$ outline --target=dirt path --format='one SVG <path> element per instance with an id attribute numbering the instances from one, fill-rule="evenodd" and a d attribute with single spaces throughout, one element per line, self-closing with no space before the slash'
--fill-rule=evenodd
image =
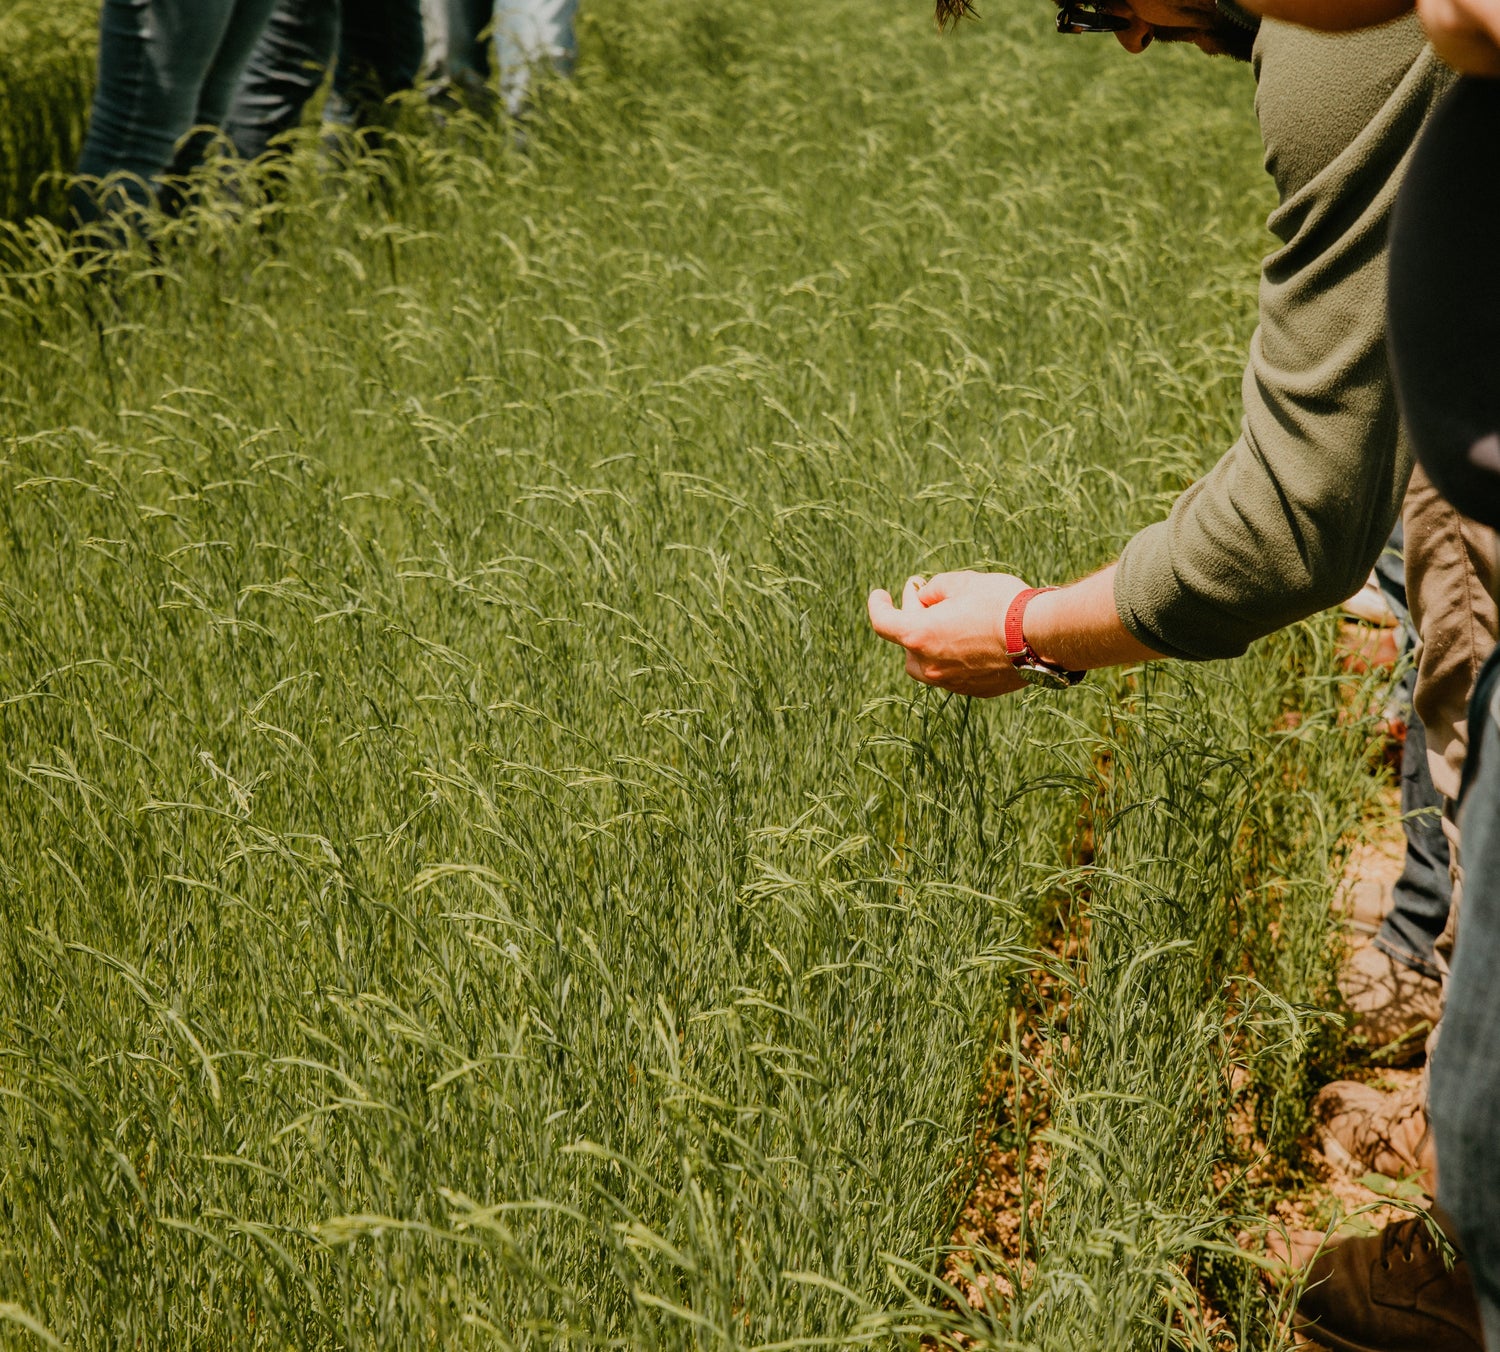
<path id="1" fill-rule="evenodd" d="M 1301 1232 L 1338 1230 L 1342 1234 L 1370 1232 L 1408 1213 L 1385 1195 L 1329 1166 L 1309 1138 L 1301 1159 L 1291 1168 L 1278 1160 L 1250 1170 L 1253 1188 L 1267 1201 L 1266 1221 L 1270 1231 Z M 1023 1168 L 1014 1137 L 990 1142 L 982 1154 L 975 1183 L 953 1240 L 958 1246 L 982 1245 L 1024 1284 L 1030 1271 L 1026 1231 L 1038 1223 L 1047 1164 L 1045 1147 L 1034 1140 Z M 1350 851 L 1343 879 L 1334 901 L 1335 911 L 1348 928 L 1351 946 L 1367 941 L 1379 927 L 1404 864 L 1405 839 L 1401 828 L 1399 789 L 1391 785 L 1382 792 L 1380 808 L 1366 826 L 1364 838 Z M 1011 1083 L 1007 1068 L 996 1066 L 987 1097 L 1005 1103 L 1010 1117 L 1026 1116 L 1035 1128 L 1045 1125 L 1048 1104 L 1036 1085 Z M 1400 1090 L 1421 1079 L 1421 1068 L 1388 1068 L 1352 1060 L 1337 1069 L 1340 1077 L 1361 1079 L 1385 1090 Z M 946 1274 L 978 1306 L 985 1298 L 965 1275 L 967 1253 L 955 1254 Z M 1253 1139 L 1247 1119 L 1239 1166 L 1226 1160 L 1226 1171 L 1238 1168 L 1262 1149 Z M 1014 1293 L 1012 1278 L 998 1275 L 987 1278 L 1005 1297 Z M 1244 1242 L 1259 1248 L 1260 1237 L 1246 1234 Z M 1038 1044 L 1028 1048 L 1043 1060 L 1046 1051 Z M 1396 1185 L 1403 1195 L 1411 1195 L 1410 1185 Z M 1038 990 L 1041 1003 L 1049 996 Z"/>
<path id="2" fill-rule="evenodd" d="M 1399 878 L 1404 864 L 1405 839 L 1400 822 L 1399 789 L 1391 785 L 1382 792 L 1382 812 L 1368 824 L 1367 836 L 1351 851 L 1334 907 L 1348 928 L 1351 947 L 1367 941 L 1374 934 L 1390 904 L 1392 887 Z M 1290 1228 L 1323 1230 L 1341 1218 L 1371 1207 L 1379 1208 L 1349 1222 L 1350 1231 L 1375 1229 L 1406 1212 L 1384 1205 L 1384 1196 L 1337 1170 L 1320 1166 L 1321 1158 L 1310 1149 L 1310 1161 L 1315 1175 L 1322 1174 L 1312 1186 L 1292 1194 L 1274 1209 L 1273 1218 Z M 1407 1068 L 1381 1067 L 1351 1061 L 1343 1070 L 1344 1077 L 1359 1079 L 1385 1090 L 1402 1090 L 1422 1079 L 1421 1064 Z"/>

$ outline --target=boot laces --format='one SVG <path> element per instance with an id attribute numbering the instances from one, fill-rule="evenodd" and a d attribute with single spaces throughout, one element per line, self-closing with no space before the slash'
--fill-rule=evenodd
<path id="1" fill-rule="evenodd" d="M 1419 1251 L 1425 1256 L 1435 1251 L 1436 1247 L 1429 1231 L 1427 1218 L 1425 1214 L 1410 1216 L 1403 1220 L 1389 1223 L 1383 1228 L 1379 1260 L 1383 1268 L 1389 1270 L 1395 1253 L 1399 1250 L 1402 1260 L 1409 1265 L 1415 1260 Z"/>

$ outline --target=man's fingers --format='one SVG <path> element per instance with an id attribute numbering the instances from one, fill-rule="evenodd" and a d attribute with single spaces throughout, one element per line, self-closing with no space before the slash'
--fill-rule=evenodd
<path id="1" fill-rule="evenodd" d="M 867 604 L 868 615 L 872 627 L 879 636 L 891 642 L 901 644 L 907 627 L 901 611 L 896 608 L 889 593 L 883 589 L 875 589 L 870 594 Z"/>
<path id="2" fill-rule="evenodd" d="M 903 590 L 902 601 L 902 608 L 915 611 L 919 608 L 918 601 L 920 590 L 924 584 L 923 578 L 917 574 L 908 578 Z"/>
<path id="3" fill-rule="evenodd" d="M 931 606 L 948 598 L 950 574 L 939 574 L 922 585 L 919 589 L 917 598 L 923 606 Z"/>

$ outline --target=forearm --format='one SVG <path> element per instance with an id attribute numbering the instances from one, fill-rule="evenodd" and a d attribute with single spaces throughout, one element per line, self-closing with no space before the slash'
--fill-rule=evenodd
<path id="1" fill-rule="evenodd" d="M 938 575 L 926 582 L 916 576 L 907 580 L 899 608 L 888 591 L 875 589 L 867 600 L 870 623 L 879 635 L 906 650 L 906 672 L 916 680 L 966 695 L 985 698 L 1011 693 L 1025 685 L 1027 665 L 1017 670 L 1006 637 L 1007 618 L 1021 594 L 1032 592 L 1025 580 L 1010 574 L 960 571 Z M 1113 601 L 1113 567 L 1064 588 L 1029 595 L 1021 615 L 1022 634 L 1035 657 L 1070 672 L 1139 661 L 1159 655 L 1132 637 L 1122 624 Z"/>
<path id="2" fill-rule="evenodd" d="M 1434 48 L 1449 65 L 1460 72 L 1481 77 L 1500 77 L 1500 0 L 1415 0 L 1415 6 Z M 1261 16 L 1328 32 L 1343 32 L 1388 23 L 1413 9 L 1414 0 L 1240 0 L 1244 7 Z"/>
<path id="3" fill-rule="evenodd" d="M 1135 663 L 1162 657 L 1130 634 L 1120 619 L 1114 597 L 1114 563 L 1102 570 L 1068 586 L 1034 597 L 1025 610 L 1025 636 L 1041 659 L 1075 671 Z"/>
<path id="4" fill-rule="evenodd" d="M 1347 31 L 1386 23 L 1411 10 L 1414 0 L 1240 0 L 1246 9 L 1267 18 L 1276 19 L 1320 30 L 1335 32 Z"/>

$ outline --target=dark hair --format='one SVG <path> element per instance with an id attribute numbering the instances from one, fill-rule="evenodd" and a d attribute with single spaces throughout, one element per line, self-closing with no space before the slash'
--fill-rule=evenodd
<path id="1" fill-rule="evenodd" d="M 967 15 L 978 15 L 972 0 L 935 0 L 936 19 L 940 27 L 945 29 Z"/>

